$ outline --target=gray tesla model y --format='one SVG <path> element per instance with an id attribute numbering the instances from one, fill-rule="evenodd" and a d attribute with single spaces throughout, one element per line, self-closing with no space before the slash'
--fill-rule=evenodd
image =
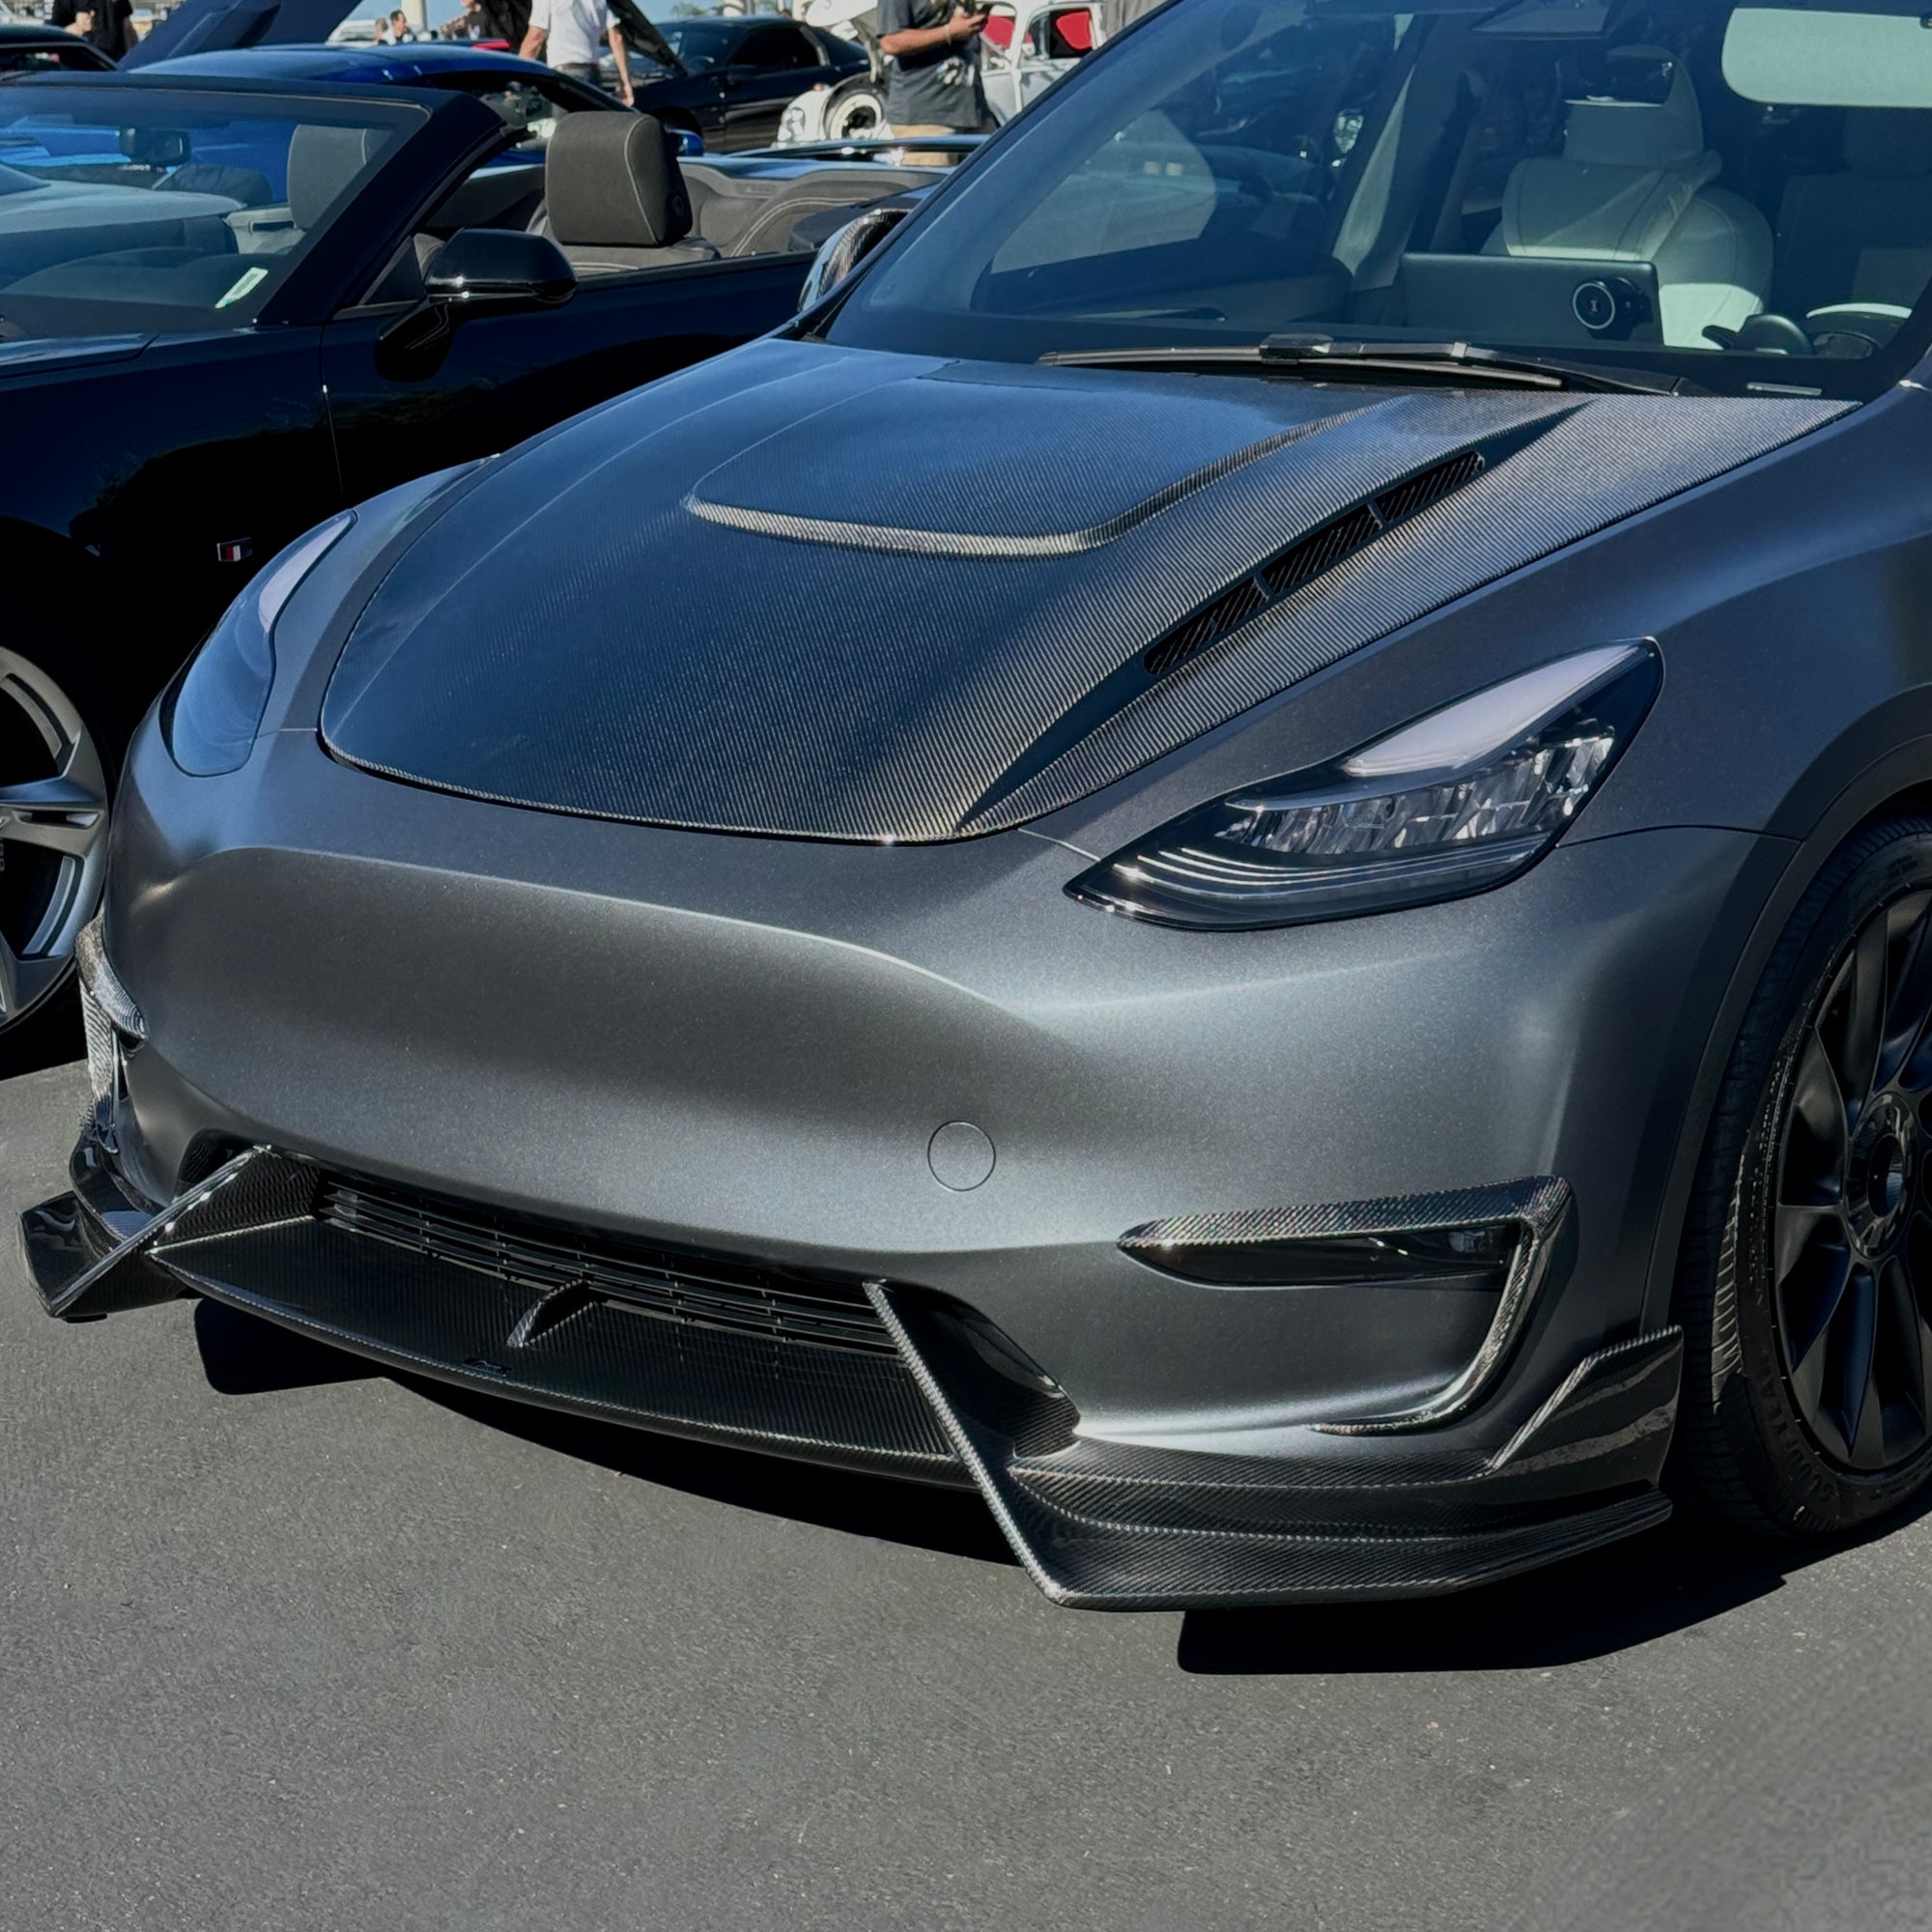
<path id="1" fill-rule="evenodd" d="M 129 757 L 103 916 L 83 946 L 95 1100 L 65 1196 L 25 1218 L 28 1260 L 49 1311 L 72 1320 L 200 1293 L 421 1374 L 711 1440 L 981 1491 L 1031 1575 L 1057 1600 L 1097 1606 L 1289 1601 L 1459 1588 L 1643 1528 L 1682 1498 L 1752 1530 L 1828 1536 L 1898 1510 L 1932 1480 L 1932 45 L 1917 2 L 1423 5 L 1179 0 L 1125 32 L 914 211 L 838 238 L 794 327 L 580 417 L 507 456 L 409 485 L 319 527 L 264 571 L 140 731 Z"/>

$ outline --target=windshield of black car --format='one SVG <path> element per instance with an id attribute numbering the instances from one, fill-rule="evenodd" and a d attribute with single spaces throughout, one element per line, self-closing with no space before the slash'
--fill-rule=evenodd
<path id="1" fill-rule="evenodd" d="M 1652 369 L 1719 392 L 1875 394 L 1910 367 L 1932 339 L 1932 40 L 1918 0 L 1836 0 L 1829 13 L 1798 0 L 1617 0 L 1387 8 L 1353 0 L 1177 0 L 1066 80 L 1049 102 L 1021 120 L 858 284 L 828 330 L 834 342 L 1009 361 L 1086 350 L 1251 344 L 1280 331 L 1395 343 L 1470 341 L 1509 352 Z"/>
<path id="2" fill-rule="evenodd" d="M 0 91 L 0 313 L 7 337 L 92 333 L 135 327 L 177 329 L 242 325 L 260 313 L 319 233 L 362 186 L 386 151 L 423 118 L 419 106 L 384 107 L 238 94 L 234 97 L 93 85 L 48 86 L 30 81 Z"/>

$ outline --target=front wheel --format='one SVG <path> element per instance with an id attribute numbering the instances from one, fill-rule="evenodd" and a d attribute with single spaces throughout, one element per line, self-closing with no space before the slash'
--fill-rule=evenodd
<path id="1" fill-rule="evenodd" d="M 825 138 L 834 141 L 879 138 L 886 126 L 883 97 L 871 86 L 859 86 L 839 95 L 828 108 L 824 119 Z"/>
<path id="2" fill-rule="evenodd" d="M 0 625 L 0 1078 L 27 1068 L 66 1044 L 79 1050 L 71 995 L 75 941 L 99 908 L 106 859 L 112 762 L 73 690 L 75 677 L 55 671 L 67 655 L 33 627 L 15 619 Z"/>
<path id="3" fill-rule="evenodd" d="M 1683 1486 L 1712 1512 L 1750 1531 L 1803 1538 L 1845 1533 L 1901 1507 L 1932 1483 L 1932 820 L 1913 814 L 1867 827 L 1834 856 L 1801 902 L 1763 973 L 1727 1068 L 1693 1194 L 1676 1293 L 1688 1350 L 1675 1458 Z"/>

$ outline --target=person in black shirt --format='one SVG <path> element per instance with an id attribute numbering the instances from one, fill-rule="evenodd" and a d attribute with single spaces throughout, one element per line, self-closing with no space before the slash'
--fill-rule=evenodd
<path id="1" fill-rule="evenodd" d="M 92 0 L 92 4 L 82 4 L 82 0 L 54 0 L 50 20 L 52 25 L 74 33 L 119 61 L 137 42 L 132 25 L 132 0 Z"/>
<path id="2" fill-rule="evenodd" d="M 992 128 L 980 77 L 980 40 L 991 11 L 971 11 L 949 0 L 879 0 L 876 16 L 879 45 L 888 58 L 885 114 L 894 134 L 972 132 Z"/>

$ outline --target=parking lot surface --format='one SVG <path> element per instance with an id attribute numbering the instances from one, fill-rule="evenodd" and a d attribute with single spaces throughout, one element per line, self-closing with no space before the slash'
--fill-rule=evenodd
<path id="1" fill-rule="evenodd" d="M 1739 1547 L 1683 1525 L 1538 1577 L 1444 1603 L 1264 1614 L 1102 1617 L 1053 1610 L 1025 1580 L 976 1500 L 768 1463 L 407 1383 L 215 1307 L 179 1304 L 71 1328 L 41 1317 L 11 1246 L 18 1208 L 59 1190 L 84 1081 L 69 1066 L 1 1084 L 0 1576 L 1 1924 L 24 1928 L 460 1928 L 1093 1927 L 1878 1926 L 1932 1924 L 1931 1524 L 1821 1559 Z"/>

